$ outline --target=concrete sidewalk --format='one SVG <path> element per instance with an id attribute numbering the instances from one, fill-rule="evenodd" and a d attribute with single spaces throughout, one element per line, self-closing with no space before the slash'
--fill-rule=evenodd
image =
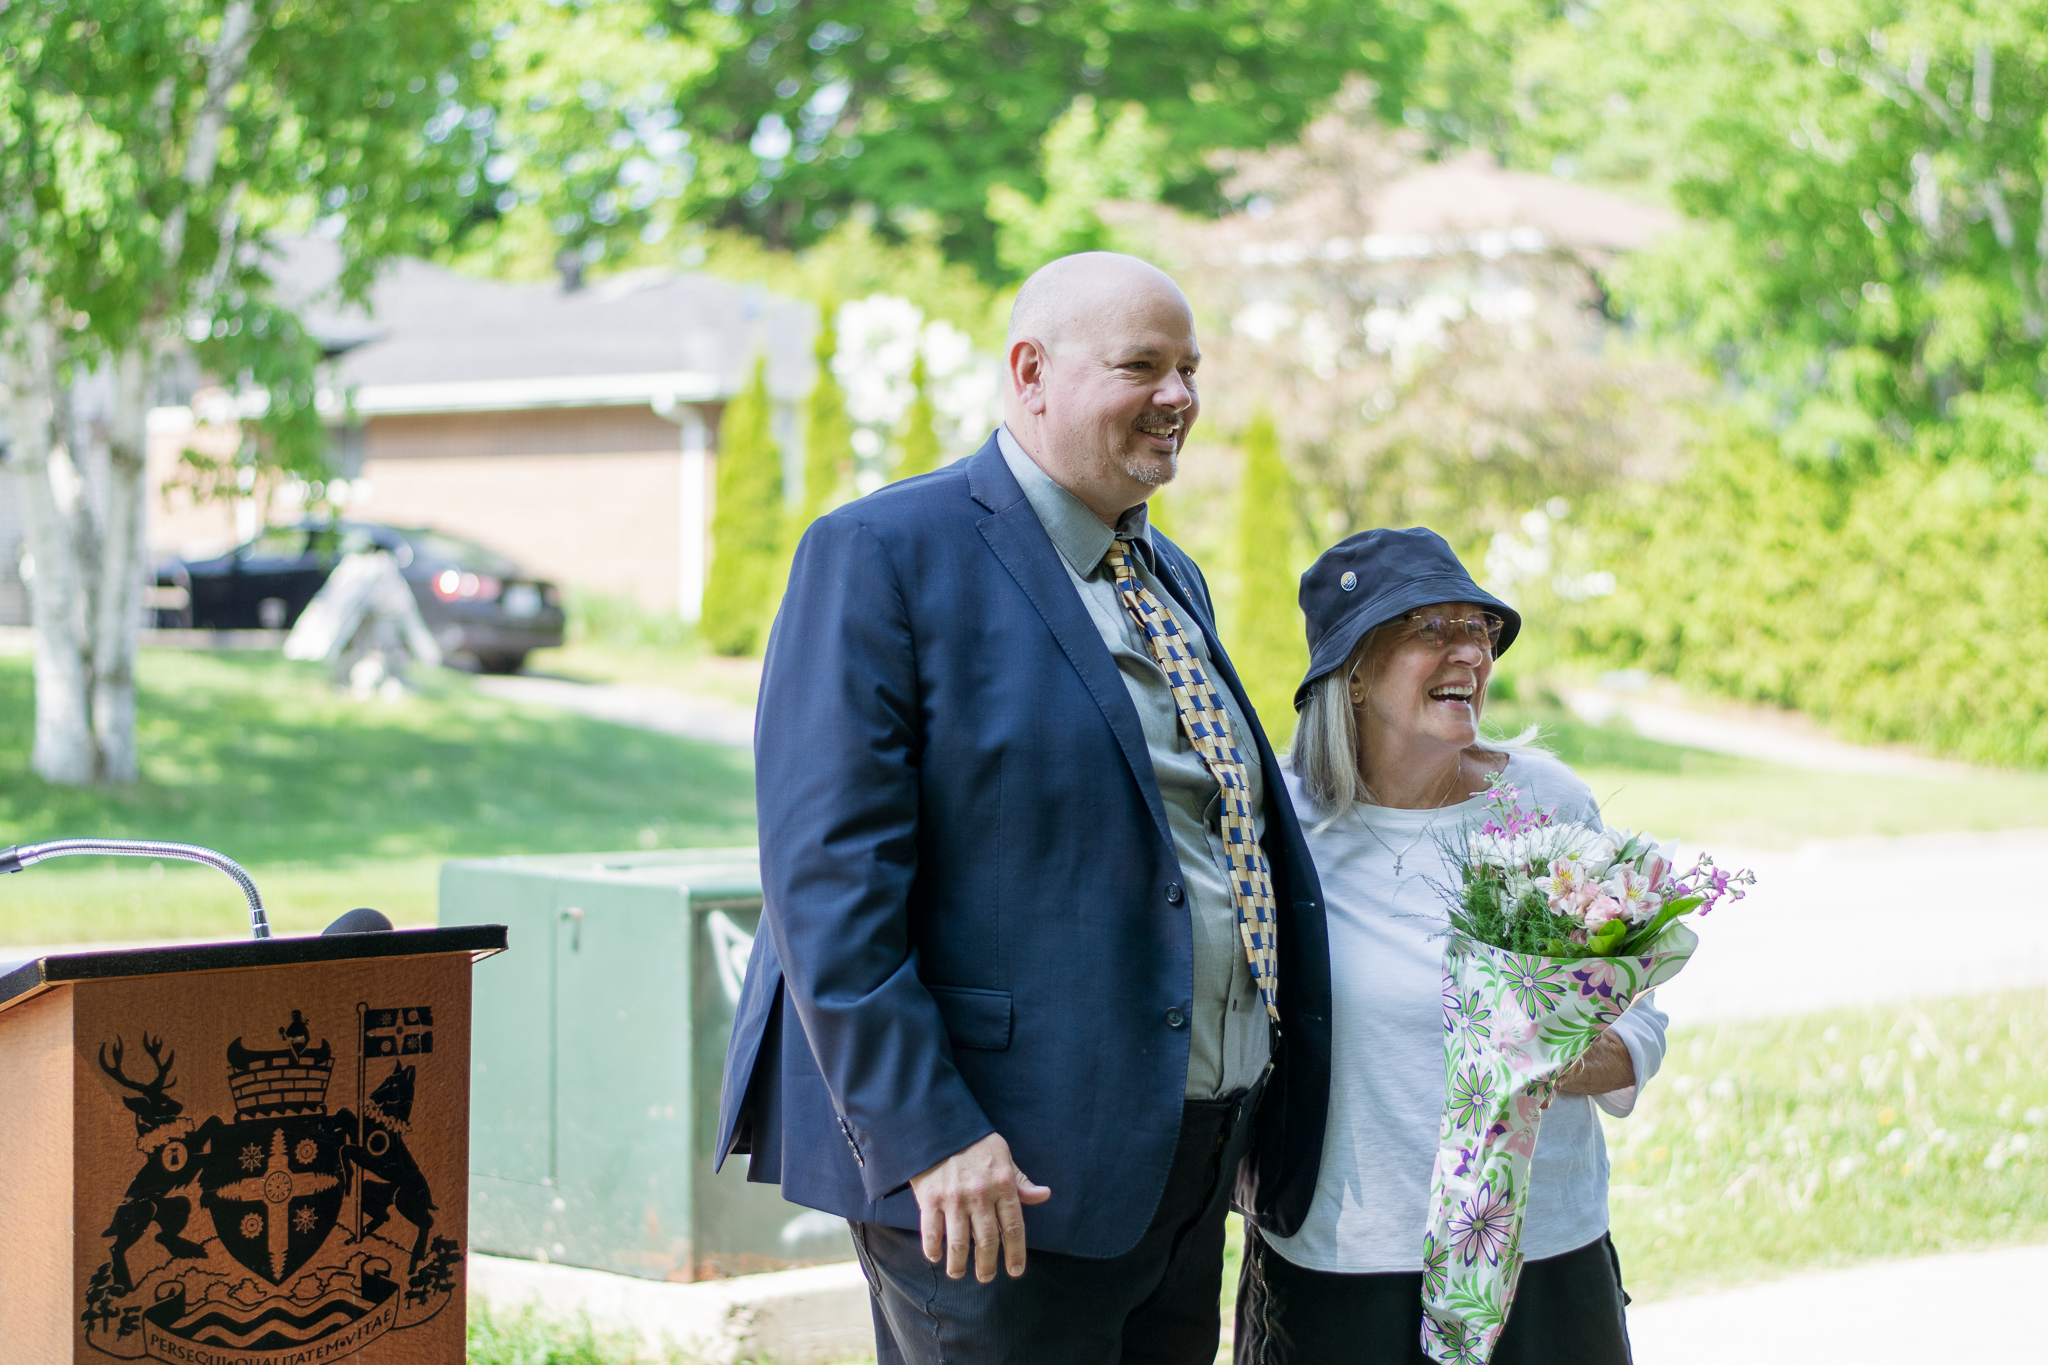
<path id="1" fill-rule="evenodd" d="M 825 1365 L 872 1355 L 873 1341 L 868 1288 L 857 1261 L 689 1284 L 673 1284 L 591 1270 L 472 1253 L 468 1262 L 469 1295 L 498 1309 L 517 1309 L 531 1304 L 557 1320 L 586 1318 L 600 1329 L 638 1334 L 654 1352 L 680 1347 L 688 1359 L 708 1365 L 729 1365 L 744 1358 L 782 1365 Z"/>
<path id="2" fill-rule="evenodd" d="M 1700 926 L 1701 950 L 1680 976 L 1658 991 L 1675 1027 L 1721 1019 L 1777 1017 L 1822 1010 L 2048 986 L 2048 900 L 2037 892 L 2040 868 L 2048 863 L 2048 831 L 2016 830 L 1818 841 L 1790 851 L 1714 847 L 1715 861 L 1725 868 L 1752 867 L 1759 882 L 1744 900 L 1716 911 Z M 1967 915 L 1970 933 L 1950 943 L 1929 932 L 1930 919 Z M 1827 946 L 1827 971 L 1813 972 L 1809 954 L 1786 951 L 1788 945 Z M 1682 863 L 1695 850 L 1681 846 Z"/>
<path id="3" fill-rule="evenodd" d="M 592 718 L 731 747 L 753 747 L 754 709 L 721 700 L 665 688 L 576 682 L 551 676 L 478 676 L 472 684 L 478 692 L 497 699 L 559 708 Z"/>
<path id="4" fill-rule="evenodd" d="M 1631 1307 L 1628 1318 L 1635 1359 L 1643 1365 L 1826 1365 L 1916 1365 L 1978 1357 L 2014 1362 L 2048 1360 L 2048 1346 L 2027 1322 L 2029 1304 L 2048 1277 L 2048 1245 L 1876 1263 L 1850 1269 L 1802 1275 L 1767 1284 Z M 1972 1327 L 1989 1334 L 1977 1347 L 1970 1344 Z"/>
<path id="5" fill-rule="evenodd" d="M 1626 692 L 1600 688 L 1569 689 L 1563 697 L 1569 709 L 1582 720 L 1598 725 L 1621 716 L 1642 736 L 1659 742 L 1817 771 L 1904 776 L 1947 781 L 1964 781 L 1975 771 L 1968 764 L 1930 757 L 1899 745 L 1859 745 L 1834 737 L 1802 714 L 1696 700 L 1669 685 L 1655 685 L 1643 692 Z"/>

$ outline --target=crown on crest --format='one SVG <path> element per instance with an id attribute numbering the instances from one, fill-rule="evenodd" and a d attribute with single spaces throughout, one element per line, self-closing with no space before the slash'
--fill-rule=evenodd
<path id="1" fill-rule="evenodd" d="M 317 1048 L 304 1046 L 299 1039 L 308 1037 L 296 1011 L 292 1027 L 279 1030 L 291 1045 L 280 1050 L 256 1050 L 248 1048 L 239 1036 L 227 1048 L 230 1087 L 238 1120 L 325 1113 L 327 1092 L 334 1064 L 329 1045 L 324 1039 Z"/>

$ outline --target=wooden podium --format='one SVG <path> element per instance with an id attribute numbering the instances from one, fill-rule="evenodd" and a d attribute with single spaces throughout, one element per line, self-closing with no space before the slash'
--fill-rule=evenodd
<path id="1" fill-rule="evenodd" d="M 109 1365 L 116 1359 L 181 1365 L 454 1365 L 464 1358 L 471 963 L 507 946 L 502 925 L 280 939 L 47 957 L 0 974 L 0 1359 L 11 1365 Z"/>

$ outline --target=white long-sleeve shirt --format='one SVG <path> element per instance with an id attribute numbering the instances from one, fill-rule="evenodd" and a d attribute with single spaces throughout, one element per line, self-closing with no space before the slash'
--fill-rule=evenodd
<path id="1" fill-rule="evenodd" d="M 1293 1264 L 1333 1273 L 1419 1272 L 1427 1199 L 1444 1097 L 1441 973 L 1448 889 L 1459 879 L 1444 850 L 1453 834 L 1484 819 L 1483 800 L 1419 812 L 1360 804 L 1325 827 L 1290 772 L 1287 777 L 1321 881 L 1328 925 L 1333 994 L 1331 1098 L 1318 1186 L 1307 1219 L 1294 1237 L 1268 1239 Z M 1545 1113 L 1532 1164 L 1522 1250 L 1531 1259 L 1558 1255 L 1594 1241 L 1607 1229 L 1608 1160 L 1592 1096 L 1559 1094 Z M 1523 808 L 1551 808 L 1561 819 L 1599 822 L 1598 806 L 1589 790 L 1566 765 L 1544 754 L 1516 751 L 1504 776 L 1520 790 Z M 1667 1019 L 1650 997 L 1637 1003 L 1612 1027 L 1632 1058 L 1637 1085 L 1597 1098 L 1610 1115 L 1624 1116 L 1662 1062 Z"/>

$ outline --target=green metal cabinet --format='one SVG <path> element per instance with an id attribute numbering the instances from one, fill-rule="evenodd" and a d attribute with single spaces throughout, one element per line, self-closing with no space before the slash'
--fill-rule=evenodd
<path id="1" fill-rule="evenodd" d="M 511 951 L 476 981 L 473 1011 L 470 1228 L 475 1250 L 670 1280 L 686 1280 L 853 1258 L 845 1222 L 786 1202 L 775 1186 L 747 1183 L 743 1156 L 712 1173 L 722 1065 L 762 900 L 756 852 L 749 848 L 504 858 L 448 862 L 441 872 L 439 923 L 507 925 Z"/>

